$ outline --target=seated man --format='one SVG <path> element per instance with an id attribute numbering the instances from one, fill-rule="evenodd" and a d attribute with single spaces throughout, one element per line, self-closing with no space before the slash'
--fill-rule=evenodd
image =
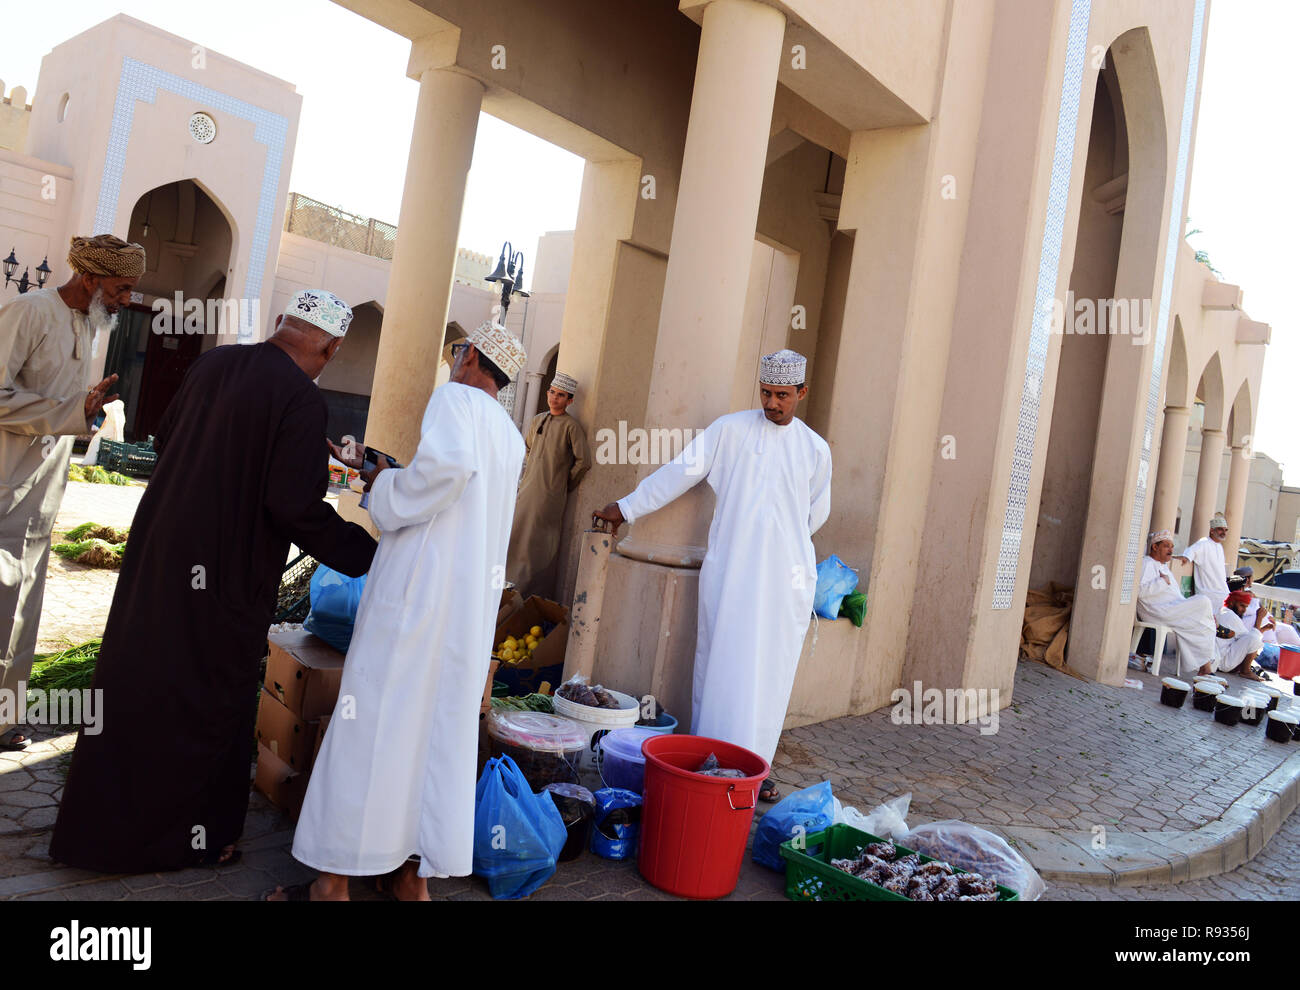
<path id="1" fill-rule="evenodd" d="M 1267 608 L 1261 608 L 1261 598 L 1252 591 L 1253 577 L 1253 567 L 1244 566 L 1235 570 L 1234 575 L 1242 578 L 1244 590 L 1251 591 L 1252 600 L 1241 620 L 1248 629 L 1257 629 L 1262 636 L 1263 644 L 1258 661 L 1259 665 L 1266 670 L 1277 671 L 1280 652 L 1275 620 Z"/>
<path id="2" fill-rule="evenodd" d="M 1168 566 L 1173 553 L 1173 533 L 1167 529 L 1150 534 L 1149 553 L 1143 560 L 1137 600 L 1137 616 L 1143 621 L 1168 626 L 1178 638 L 1180 649 L 1180 667 L 1206 674 L 1212 672 L 1217 656 L 1215 641 L 1216 624 L 1209 601 L 1199 596 L 1183 599 L 1178 582 Z"/>
<path id="3" fill-rule="evenodd" d="M 1262 637 L 1258 629 L 1248 628 L 1242 618 L 1251 600 L 1251 593 L 1243 589 L 1230 592 L 1217 618 L 1219 625 L 1228 631 L 1227 638 L 1216 639 L 1217 655 L 1215 670 L 1234 673 L 1246 679 L 1259 681 L 1263 679 L 1251 668 L 1263 645 Z"/>

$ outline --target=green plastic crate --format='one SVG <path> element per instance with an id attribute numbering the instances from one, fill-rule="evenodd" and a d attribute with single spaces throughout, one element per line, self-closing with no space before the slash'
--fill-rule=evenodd
<path id="1" fill-rule="evenodd" d="M 910 901 L 906 897 L 842 871 L 831 865 L 831 860 L 855 857 L 868 844 L 885 840 L 845 824 L 836 824 L 827 829 L 809 834 L 801 839 L 804 850 L 794 849 L 795 838 L 780 845 L 780 852 L 786 863 L 786 895 L 788 899 L 798 901 Z M 1019 901 L 1018 892 L 998 884 L 999 901 Z M 915 851 L 895 843 L 899 856 L 910 855 Z M 935 858 L 920 854 L 921 864 L 932 862 Z M 956 874 L 969 872 L 953 868 Z"/>

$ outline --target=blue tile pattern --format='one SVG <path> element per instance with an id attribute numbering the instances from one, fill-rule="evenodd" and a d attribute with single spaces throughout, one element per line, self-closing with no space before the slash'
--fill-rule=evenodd
<path id="1" fill-rule="evenodd" d="M 1056 289 L 1073 160 L 1092 0 L 1072 0 L 1067 46 L 1058 115 L 1058 121 L 1033 313 L 1001 543 L 995 579 L 992 608 L 1010 609 L 1017 579 L 1025 515 L 1033 466 L 1040 400 L 1048 348 L 1053 299 Z"/>
<path id="2" fill-rule="evenodd" d="M 114 108 L 112 126 L 104 163 L 95 217 L 94 233 L 112 232 L 116 222 L 119 198 L 136 102 L 153 103 L 159 90 L 171 92 L 196 103 L 195 109 L 214 115 L 226 114 L 254 123 L 254 139 L 267 147 L 243 296 L 251 301 L 260 299 L 275 210 L 289 123 L 286 117 L 129 57 L 124 57 Z M 257 329 L 253 320 L 257 306 L 240 307 L 239 343 L 249 343 L 255 339 Z"/>
<path id="3" fill-rule="evenodd" d="M 1132 506 L 1128 545 L 1121 585 L 1121 603 L 1128 604 L 1131 600 L 1134 577 L 1140 553 L 1144 550 L 1142 534 L 1151 464 L 1152 442 L 1159 406 L 1164 355 L 1179 245 L 1184 227 L 1183 218 L 1184 195 L 1191 147 L 1191 136 L 1205 16 L 1205 0 L 1196 0 L 1172 195 L 1156 329 L 1153 341 L 1154 350 L 1148 387 L 1143 442 L 1138 479 Z"/>

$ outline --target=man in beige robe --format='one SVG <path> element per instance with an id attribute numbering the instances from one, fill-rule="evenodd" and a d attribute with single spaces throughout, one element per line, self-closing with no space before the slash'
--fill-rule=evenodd
<path id="1" fill-rule="evenodd" d="M 575 396 L 577 383 L 571 376 L 557 372 L 547 393 L 548 411 L 535 416 L 525 429 L 526 461 L 518 491 L 510 540 L 506 576 L 525 598 L 532 593 L 550 597 L 554 589 L 541 583 L 557 554 L 561 525 L 569 493 L 576 488 L 591 466 L 589 450 L 584 429 L 567 411 Z"/>
<path id="2" fill-rule="evenodd" d="M 89 388 L 96 332 L 103 332 L 102 345 L 145 268 L 145 249 L 108 234 L 91 238 L 73 237 L 68 262 L 74 274 L 63 286 L 27 292 L 0 307 L 0 502 L 0 692 L 15 694 L 30 675 L 36 645 L 53 524 L 64 493 L 74 437 L 89 433 L 104 404 L 119 397 L 108 393 L 118 376 L 113 375 Z M 32 738 L 22 725 L 0 723 L 0 749 L 23 749 Z M 1 709 L 16 712 L 16 704 Z"/>

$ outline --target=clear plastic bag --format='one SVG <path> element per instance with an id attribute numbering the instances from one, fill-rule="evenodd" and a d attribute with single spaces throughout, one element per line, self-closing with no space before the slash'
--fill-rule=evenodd
<path id="1" fill-rule="evenodd" d="M 883 839 L 901 837 L 909 831 L 906 819 L 912 794 L 908 792 L 900 797 L 894 798 L 876 807 L 868 814 L 864 815 L 853 806 L 843 807 L 836 798 L 834 824 L 845 824 Z"/>
<path id="2" fill-rule="evenodd" d="M 900 838 L 902 844 L 924 854 L 947 862 L 958 869 L 981 874 L 1017 892 L 1022 900 L 1037 900 L 1046 889 L 1046 884 L 1028 861 L 999 836 L 975 825 L 956 820 L 945 820 L 917 827 Z"/>

